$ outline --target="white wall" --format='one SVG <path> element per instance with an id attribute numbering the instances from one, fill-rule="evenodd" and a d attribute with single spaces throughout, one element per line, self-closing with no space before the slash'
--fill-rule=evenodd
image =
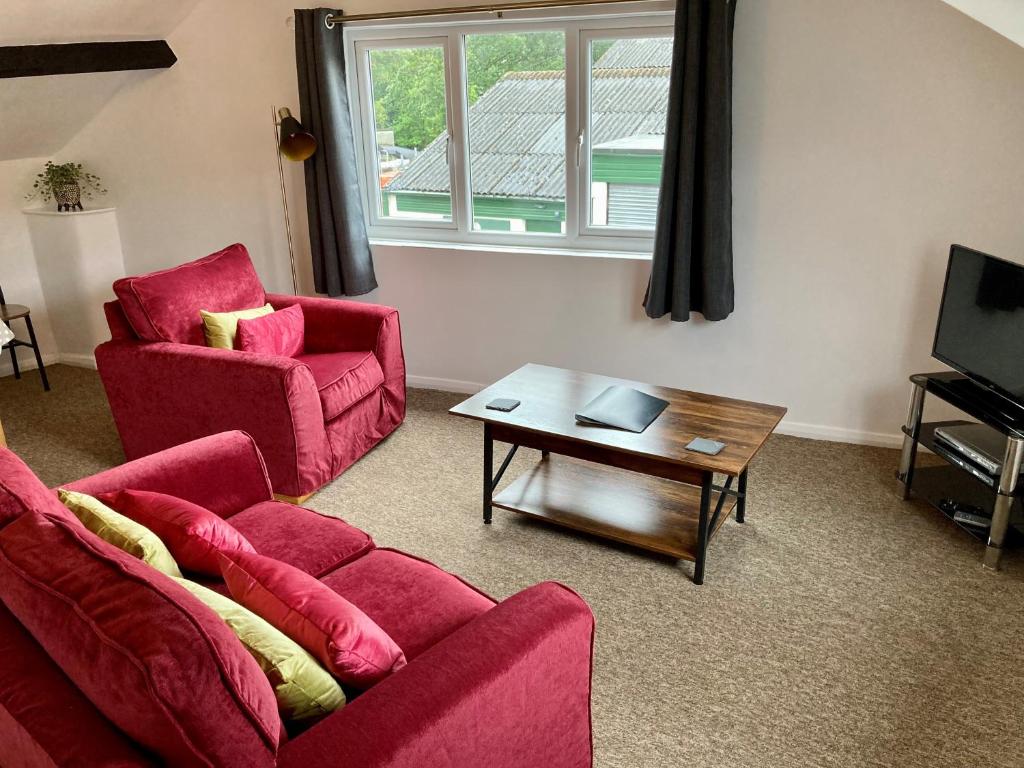
<path id="1" fill-rule="evenodd" d="M 464 387 L 489 382 L 530 360 L 788 405 L 788 429 L 805 434 L 881 442 L 892 440 L 904 415 L 908 373 L 937 367 L 928 353 L 946 253 L 953 240 L 1011 258 L 1024 259 L 1024 178 L 1019 157 L 1024 125 L 1024 50 L 938 0 L 746 0 L 738 9 L 735 48 L 734 211 L 737 311 L 725 322 L 675 324 L 644 319 L 640 307 L 648 267 L 640 262 L 384 247 L 374 249 L 381 288 L 368 298 L 401 308 L 409 372 L 416 381 L 448 381 Z M 101 167 L 118 207 L 128 272 L 158 268 L 198 256 L 234 241 L 246 242 L 268 287 L 287 290 L 289 278 L 269 113 L 273 103 L 297 107 L 292 33 L 284 25 L 293 3 L 203 0 L 168 39 L 180 61 L 168 72 L 125 88 L 58 157 L 82 159 Z M 299 168 L 288 168 L 305 282 L 308 278 Z M 349 13 L 403 6 L 398 1 L 346 3 Z"/>
<path id="2" fill-rule="evenodd" d="M 44 356 L 44 365 L 55 361 L 57 350 L 50 326 L 47 309 L 36 268 L 26 217 L 21 213 L 21 209 L 29 204 L 24 197 L 31 188 L 34 177 L 46 162 L 44 158 L 27 159 L 0 162 L 0 283 L 8 302 L 30 306 L 33 324 Z M 36 368 L 31 349 L 18 348 L 18 358 L 22 368 Z M 23 320 L 14 320 L 11 328 L 22 340 L 29 340 Z M 0 376 L 12 374 L 9 354 L 6 350 L 0 363 Z"/>

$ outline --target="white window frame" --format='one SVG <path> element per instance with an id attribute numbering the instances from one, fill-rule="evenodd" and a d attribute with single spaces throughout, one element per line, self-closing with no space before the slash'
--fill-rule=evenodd
<path id="1" fill-rule="evenodd" d="M 368 232 L 373 241 L 494 247 L 505 249 L 591 254 L 650 254 L 654 231 L 590 226 L 590 156 L 589 125 L 590 41 L 597 39 L 671 36 L 674 3 L 664 0 L 628 4 L 625 10 L 609 11 L 603 8 L 586 8 L 567 14 L 565 10 L 505 11 L 498 20 L 491 13 L 418 20 L 355 23 L 344 26 L 344 42 L 356 149 L 363 159 L 358 168 Z M 565 234 L 473 231 L 466 82 L 465 36 L 469 35 L 552 30 L 565 32 L 566 99 L 565 126 L 566 221 Z M 451 222 L 387 218 L 379 216 L 376 136 L 366 128 L 374 126 L 368 51 L 375 49 L 440 45 L 444 49 L 452 215 Z"/>
<path id="2" fill-rule="evenodd" d="M 635 239 L 643 233 L 650 233 L 648 239 L 653 238 L 653 231 L 639 228 L 618 228 L 605 225 L 594 225 L 590 224 L 593 144 L 592 139 L 591 88 L 592 84 L 590 52 L 592 44 L 596 41 L 612 39 L 633 39 L 672 36 L 672 26 L 624 30 L 586 29 L 581 31 L 579 39 L 580 105 L 581 118 L 579 140 L 580 156 L 577 176 L 579 201 L 579 231 L 583 237 L 598 237 Z"/>

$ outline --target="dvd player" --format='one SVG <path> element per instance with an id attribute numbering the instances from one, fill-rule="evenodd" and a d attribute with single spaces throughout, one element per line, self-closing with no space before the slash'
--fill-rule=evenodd
<path id="1" fill-rule="evenodd" d="M 973 423 L 939 427 L 935 429 L 936 440 L 944 446 L 953 450 L 974 463 L 990 475 L 997 476 L 1001 473 L 1006 447 L 1006 436 L 984 424 Z"/>

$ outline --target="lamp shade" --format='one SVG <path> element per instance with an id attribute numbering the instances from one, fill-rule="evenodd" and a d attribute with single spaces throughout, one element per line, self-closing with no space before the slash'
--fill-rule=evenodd
<path id="1" fill-rule="evenodd" d="M 279 147 L 282 154 L 289 159 L 295 161 L 304 161 L 314 154 L 317 148 L 317 142 L 314 136 L 303 128 L 297 119 L 292 116 L 289 109 L 283 108 L 279 110 L 280 122 L 280 130 Z"/>

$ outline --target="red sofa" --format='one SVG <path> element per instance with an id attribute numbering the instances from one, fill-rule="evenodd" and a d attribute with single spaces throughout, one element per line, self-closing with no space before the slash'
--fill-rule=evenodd
<path id="1" fill-rule="evenodd" d="M 588 606 L 571 590 L 553 583 L 538 584 L 498 603 L 456 577 L 408 554 L 376 547 L 369 535 L 338 520 L 274 500 L 259 451 L 245 433 L 231 432 L 212 436 L 125 464 L 66 486 L 92 495 L 127 487 L 170 493 L 194 501 L 229 519 L 260 552 L 306 570 L 362 609 L 399 643 L 410 663 L 307 730 L 290 736 L 282 729 L 268 683 L 246 698 L 248 719 L 223 676 L 253 662 L 217 615 L 169 578 L 87 532 L 11 452 L 0 448 L 0 761 L 3 766 L 148 766 L 162 764 L 152 750 L 161 728 L 158 707 L 128 706 L 139 697 L 159 693 L 162 708 L 175 707 L 193 716 L 191 744 L 208 743 L 217 754 L 204 761 L 170 760 L 176 765 L 372 768 L 583 768 L 592 764 L 590 701 L 593 618 Z M 188 673 L 188 680 L 137 679 L 137 665 L 121 663 L 127 644 Z M 130 621 L 128 640 L 114 641 L 110 630 L 91 647 L 81 637 L 93 638 L 92 625 L 81 625 L 82 616 L 102 617 L 106 624 Z M 58 598 L 70 591 L 67 582 L 87 578 L 83 608 L 71 609 Z M 221 650 L 213 662 L 206 657 L 211 638 Z M 135 602 L 117 603 L 125 590 L 134 590 Z"/>
<path id="2" fill-rule="evenodd" d="M 392 308 L 364 303 L 266 293 L 243 245 L 236 244 L 202 259 L 166 270 L 115 282 L 116 301 L 104 305 L 112 339 L 96 348 L 96 360 L 127 459 L 133 459 L 200 437 L 238 428 L 252 435 L 263 454 L 275 493 L 298 502 L 336 477 L 402 423 L 405 413 L 405 370 L 398 313 Z M 292 358 L 205 347 L 199 309 L 218 312 L 261 306 L 268 302 L 276 309 L 299 303 L 305 317 L 305 352 Z"/>

